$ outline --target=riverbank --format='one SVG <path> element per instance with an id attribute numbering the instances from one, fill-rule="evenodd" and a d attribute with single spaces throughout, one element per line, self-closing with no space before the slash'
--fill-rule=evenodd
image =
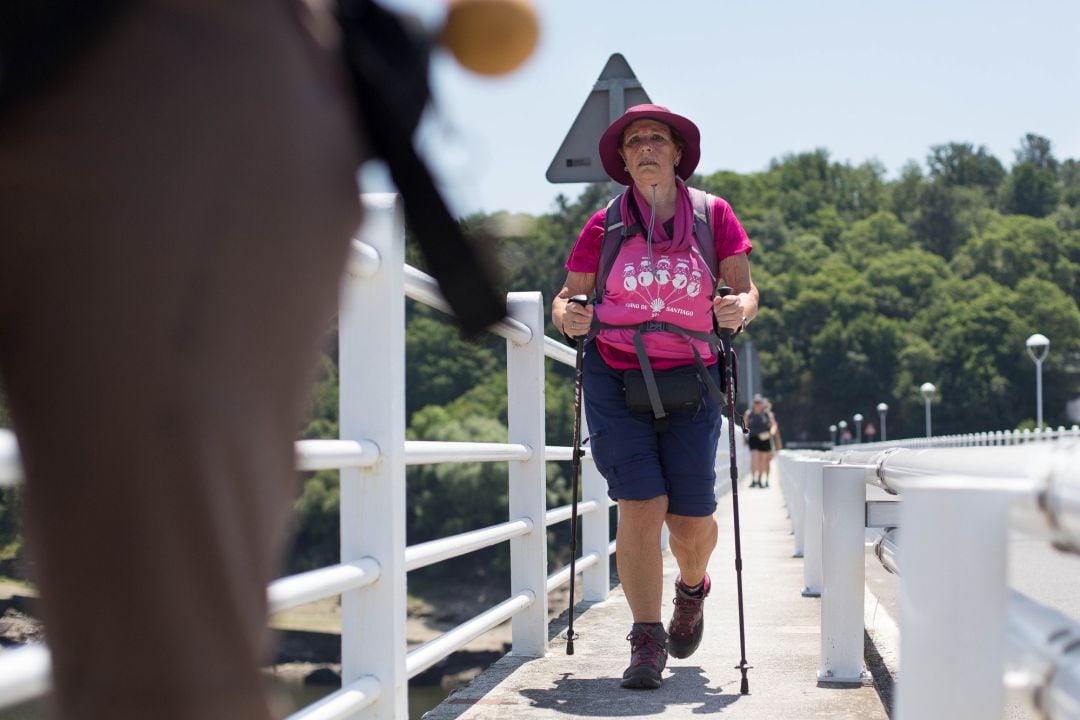
<path id="1" fill-rule="evenodd" d="M 307 672 L 318 674 L 313 681 L 320 682 L 319 677 L 325 679 L 327 671 L 340 672 L 340 645 L 341 611 L 339 597 L 320 600 L 270 617 L 270 627 L 279 634 L 277 659 L 269 668 L 270 672 L 290 675 Z M 407 649 L 412 649 L 430 641 L 504 599 L 505 589 L 502 584 L 445 586 L 425 597 L 409 596 L 406 623 Z M 448 691 L 464 685 L 509 650 L 512 644 L 511 624 L 509 621 L 492 629 L 412 680 L 413 685 L 441 686 Z M 567 590 L 563 588 L 549 595 L 549 616 L 554 619 L 566 608 Z"/>

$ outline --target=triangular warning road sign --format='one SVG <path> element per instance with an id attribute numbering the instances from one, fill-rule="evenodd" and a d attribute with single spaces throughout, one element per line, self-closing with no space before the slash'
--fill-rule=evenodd
<path id="1" fill-rule="evenodd" d="M 611 55 L 546 173 L 547 180 L 552 183 L 593 182 L 608 180 L 599 158 L 598 142 L 604 130 L 630 106 L 651 102 L 626 60 L 620 53 Z"/>

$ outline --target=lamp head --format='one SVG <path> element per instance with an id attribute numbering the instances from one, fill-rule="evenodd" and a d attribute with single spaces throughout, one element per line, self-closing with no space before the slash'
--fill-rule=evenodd
<path id="1" fill-rule="evenodd" d="M 861 413 L 857 413 L 853 416 L 853 420 L 858 423 L 863 421 L 864 417 Z"/>
<path id="2" fill-rule="evenodd" d="M 841 430 L 847 427 L 847 425 L 846 421 L 842 420 L 843 421 L 839 421 L 838 426 Z"/>
<path id="3" fill-rule="evenodd" d="M 888 411 L 889 407 L 886 403 L 880 402 L 876 408 L 879 413 L 884 413 Z"/>
<path id="4" fill-rule="evenodd" d="M 924 397 L 928 399 L 932 398 L 936 391 L 936 387 L 930 382 L 924 382 L 920 387 L 920 391 Z"/>
<path id="5" fill-rule="evenodd" d="M 1049 339 L 1044 335 L 1039 332 L 1028 337 L 1025 343 L 1029 354 L 1035 362 L 1041 362 L 1047 355 L 1050 343 Z"/>
<path id="6" fill-rule="evenodd" d="M 1044 335 L 1039 332 L 1028 337 L 1026 341 L 1026 346 L 1030 348 L 1037 348 L 1048 347 L 1050 343 L 1049 339 Z"/>
<path id="7" fill-rule="evenodd" d="M 832 423 L 829 427 L 830 434 L 831 433 L 835 433 L 838 429 L 837 425 L 833 424 Z"/>

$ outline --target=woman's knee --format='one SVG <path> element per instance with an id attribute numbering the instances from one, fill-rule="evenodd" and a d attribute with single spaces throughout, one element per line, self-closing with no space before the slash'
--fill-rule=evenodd
<path id="1" fill-rule="evenodd" d="M 654 531 L 659 534 L 667 513 L 668 501 L 666 494 L 645 500 L 635 500 L 619 499 L 619 526 L 625 528 L 632 528 L 636 531 Z"/>
<path id="2" fill-rule="evenodd" d="M 673 539 L 679 542 L 692 545 L 717 535 L 717 524 L 714 516 L 694 517 L 675 515 L 668 515 L 667 522 Z"/>

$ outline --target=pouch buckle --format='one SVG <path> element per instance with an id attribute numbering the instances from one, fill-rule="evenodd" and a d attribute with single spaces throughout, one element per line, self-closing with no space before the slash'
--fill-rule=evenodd
<path id="1" fill-rule="evenodd" d="M 669 328 L 668 323 L 661 321 L 648 321 L 639 325 L 639 328 L 642 333 L 655 332 L 666 332 Z"/>

